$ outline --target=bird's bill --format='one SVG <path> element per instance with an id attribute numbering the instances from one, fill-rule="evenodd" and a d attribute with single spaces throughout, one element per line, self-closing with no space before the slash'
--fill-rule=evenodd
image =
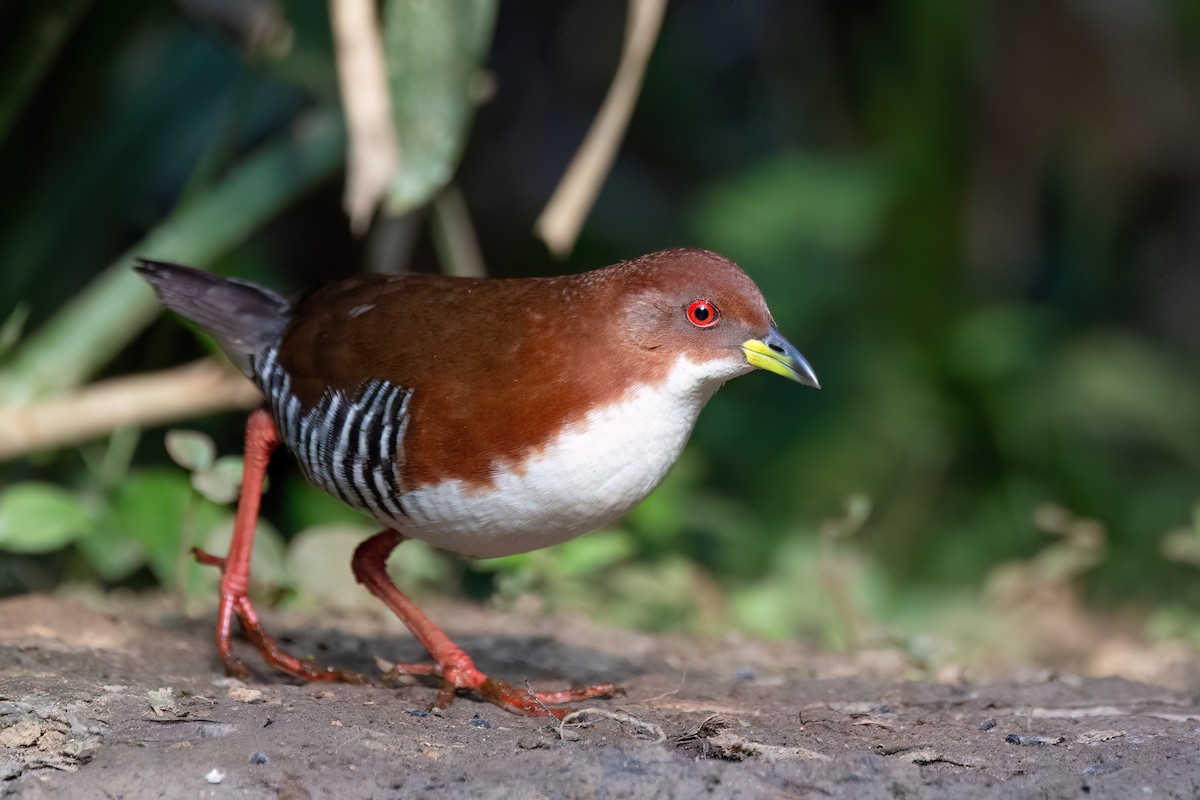
<path id="1" fill-rule="evenodd" d="M 750 339 L 743 343 L 741 347 L 749 364 L 814 388 L 820 388 L 819 382 L 811 366 L 799 351 L 778 333 L 775 329 L 771 328 L 767 336 L 762 339 Z"/>

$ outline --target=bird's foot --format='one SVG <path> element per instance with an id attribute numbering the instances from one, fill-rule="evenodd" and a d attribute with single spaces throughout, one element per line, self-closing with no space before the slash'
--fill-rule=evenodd
<path id="1" fill-rule="evenodd" d="M 342 682 L 354 684 L 366 684 L 370 682 L 366 677 L 352 671 L 328 667 L 317 667 L 308 659 L 301 659 L 286 652 L 274 637 L 269 634 L 262 625 L 247 595 L 243 592 L 221 590 L 216 636 L 218 652 L 228 675 L 242 679 L 249 677 L 249 670 L 233 652 L 231 637 L 231 624 L 233 616 L 237 617 L 248 639 L 269 666 L 299 679 L 309 682 Z M 193 553 L 198 563 L 225 569 L 225 559 L 194 547 Z"/>
<path id="2" fill-rule="evenodd" d="M 560 691 L 541 692 L 526 688 L 518 688 L 504 681 L 490 678 L 476 668 L 472 660 L 462 650 L 455 648 L 436 663 L 380 664 L 384 671 L 383 681 L 394 680 L 402 676 L 433 676 L 439 678 L 439 692 L 432 705 L 434 711 L 444 710 L 452 704 L 459 690 L 470 691 L 499 707 L 522 716 L 549 716 L 561 719 L 574 710 L 570 708 L 552 708 L 564 704 L 625 694 L 623 690 L 611 683 L 599 684 Z"/>

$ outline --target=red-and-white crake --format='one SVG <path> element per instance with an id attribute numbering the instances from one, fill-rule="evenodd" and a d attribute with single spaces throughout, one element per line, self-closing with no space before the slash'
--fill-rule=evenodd
<path id="1" fill-rule="evenodd" d="M 432 657 L 433 664 L 397 664 L 392 673 L 437 676 L 441 687 L 434 705 L 444 709 L 459 690 L 471 690 L 509 711 L 527 715 L 566 714 L 563 704 L 614 693 L 612 684 L 537 694 L 488 677 L 392 583 L 385 570 L 386 558 L 407 537 L 470 557 L 492 557 L 550 546 L 608 524 L 645 498 L 676 462 L 703 406 L 724 382 L 759 367 L 815 388 L 819 382 L 805 358 L 779 334 L 760 291 L 740 267 L 716 253 L 674 248 L 582 274 L 548 278 L 474 279 L 419 275 L 361 277 L 324 286 L 293 304 L 265 288 L 180 266 L 144 260 L 138 269 L 167 307 L 205 329 L 263 393 L 266 407 L 251 414 L 247 426 L 244 476 L 232 545 L 225 559 L 198 552 L 200 560 L 223 568 L 216 638 L 220 657 L 231 674 L 247 672 L 232 651 L 230 636 L 234 615 L 268 664 L 302 679 L 358 681 L 356 674 L 314 666 L 283 651 L 262 627 L 248 597 L 249 563 L 265 468 L 272 452 L 282 441 L 311 482 L 378 521 L 386 529 L 359 545 L 351 562 L 356 579 L 394 611 Z"/>

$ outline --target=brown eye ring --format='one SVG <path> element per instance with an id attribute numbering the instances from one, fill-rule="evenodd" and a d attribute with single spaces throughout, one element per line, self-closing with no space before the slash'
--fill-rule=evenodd
<path id="1" fill-rule="evenodd" d="M 710 328 L 716 325 L 720 317 L 720 313 L 716 307 L 706 299 L 700 297 L 689 304 L 686 311 L 687 318 L 690 323 L 699 328 Z"/>

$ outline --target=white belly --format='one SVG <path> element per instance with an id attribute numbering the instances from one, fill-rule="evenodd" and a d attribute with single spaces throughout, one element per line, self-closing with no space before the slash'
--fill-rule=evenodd
<path id="1" fill-rule="evenodd" d="M 401 533 L 468 556 L 484 558 L 524 552 L 555 544 L 607 525 L 645 498 L 664 478 L 681 453 L 702 407 L 730 373 L 713 376 L 713 364 L 699 365 L 680 358 L 666 385 L 637 387 L 620 402 L 595 411 L 557 437 L 518 470 L 505 469 L 494 474 L 495 489 L 480 491 L 455 480 L 410 491 L 402 497 L 408 519 L 385 521 Z"/>

